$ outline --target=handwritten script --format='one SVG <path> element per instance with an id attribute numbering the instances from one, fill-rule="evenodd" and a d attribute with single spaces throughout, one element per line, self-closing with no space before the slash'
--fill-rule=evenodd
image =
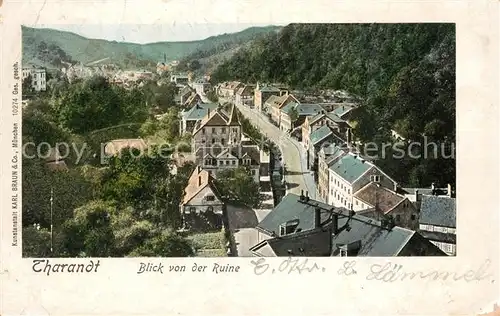
<path id="1" fill-rule="evenodd" d="M 471 282 L 483 280 L 492 276 L 488 271 L 491 261 L 486 259 L 477 269 L 471 269 L 464 272 L 454 272 L 439 270 L 419 271 L 415 272 L 405 271 L 404 266 L 400 264 L 387 263 L 383 265 L 379 264 L 373 264 L 370 269 L 370 272 L 366 278 L 368 280 L 375 280 L 383 282 L 392 282 L 419 279 L 423 279 L 431 281 L 440 280 L 447 280 Z"/>
<path id="2" fill-rule="evenodd" d="M 256 260 L 251 261 L 254 267 L 254 273 L 257 275 L 261 275 L 265 273 L 285 273 L 290 274 L 295 273 L 302 274 L 303 272 L 310 273 L 316 271 L 324 272 L 325 268 L 318 265 L 307 258 L 294 258 L 290 257 L 285 260 L 281 262 L 278 266 L 272 266 L 268 263 L 267 263 L 265 258 L 260 258 Z"/>

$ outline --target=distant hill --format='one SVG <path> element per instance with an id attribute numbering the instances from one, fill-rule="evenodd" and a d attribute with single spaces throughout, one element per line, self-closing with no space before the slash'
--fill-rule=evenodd
<path id="1" fill-rule="evenodd" d="M 236 45 L 253 39 L 261 34 L 265 34 L 280 29 L 276 26 L 260 27 L 252 27 L 237 33 L 225 34 L 210 37 L 204 40 L 184 42 L 161 42 L 146 44 L 139 44 L 95 39 L 91 39 L 69 32 L 51 29 L 41 29 L 22 26 L 23 60 L 24 64 L 30 63 L 51 68 L 59 68 L 66 62 L 72 63 L 79 62 L 84 64 L 98 60 L 108 58 L 106 62 L 115 63 L 123 67 L 131 68 L 148 67 L 153 66 L 166 55 L 167 61 L 182 59 L 199 51 L 202 55 L 206 52 L 216 51 L 222 47 L 232 48 Z"/>

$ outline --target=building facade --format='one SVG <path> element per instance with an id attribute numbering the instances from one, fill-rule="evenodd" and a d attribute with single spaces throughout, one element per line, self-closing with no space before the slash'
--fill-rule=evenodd
<path id="1" fill-rule="evenodd" d="M 44 68 L 27 67 L 22 69 L 22 78 L 23 80 L 27 78 L 29 76 L 31 76 L 31 88 L 38 92 L 39 91 L 45 91 L 46 89 L 46 72 Z"/>

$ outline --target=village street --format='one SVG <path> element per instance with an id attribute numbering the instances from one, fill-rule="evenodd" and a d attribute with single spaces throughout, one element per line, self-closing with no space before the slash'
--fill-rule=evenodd
<path id="1" fill-rule="evenodd" d="M 263 134 L 274 142 L 280 149 L 286 169 L 285 179 L 288 184 L 287 188 L 287 192 L 300 195 L 301 190 L 308 191 L 311 198 L 315 198 L 316 188 L 312 172 L 307 169 L 307 158 L 305 148 L 297 141 L 268 121 L 264 115 L 256 110 L 245 106 L 237 106 L 241 113 L 255 125 Z"/>

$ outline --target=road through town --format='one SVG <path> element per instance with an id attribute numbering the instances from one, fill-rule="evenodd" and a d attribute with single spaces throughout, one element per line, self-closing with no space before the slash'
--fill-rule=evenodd
<path id="1" fill-rule="evenodd" d="M 263 114 L 252 108 L 245 106 L 238 106 L 239 110 L 248 120 L 266 136 L 279 146 L 286 169 L 285 179 L 288 184 L 288 192 L 300 194 L 301 190 L 308 191 L 311 198 L 315 198 L 316 188 L 312 174 L 307 168 L 307 158 L 305 148 L 296 140 L 292 138 L 286 133 L 282 131 L 271 123 L 268 120 Z"/>

